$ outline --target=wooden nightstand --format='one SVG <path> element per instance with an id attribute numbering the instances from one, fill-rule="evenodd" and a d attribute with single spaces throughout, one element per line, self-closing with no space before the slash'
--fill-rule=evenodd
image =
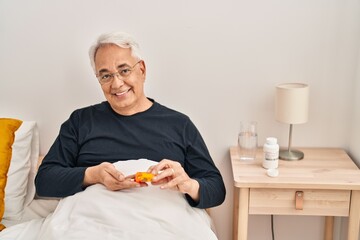
<path id="1" fill-rule="evenodd" d="M 305 155 L 304 159 L 299 161 L 279 161 L 279 176 L 275 177 L 269 177 L 266 173 L 266 169 L 262 168 L 262 162 L 263 154 L 262 149 L 258 149 L 256 158 L 255 160 L 245 161 L 239 159 L 237 147 L 231 147 L 230 151 L 234 181 L 234 239 L 247 240 L 248 224 L 248 214 L 300 215 L 326 216 L 325 237 L 326 240 L 332 240 L 334 216 L 349 216 L 348 240 L 358 240 L 360 217 L 360 171 L 343 149 L 331 148 L 301 148 Z"/>

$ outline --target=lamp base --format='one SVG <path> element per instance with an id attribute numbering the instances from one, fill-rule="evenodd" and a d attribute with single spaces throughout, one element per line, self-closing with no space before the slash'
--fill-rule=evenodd
<path id="1" fill-rule="evenodd" d="M 284 160 L 293 161 L 300 160 L 304 158 L 304 153 L 300 151 L 296 150 L 281 150 L 279 153 L 279 159 Z"/>

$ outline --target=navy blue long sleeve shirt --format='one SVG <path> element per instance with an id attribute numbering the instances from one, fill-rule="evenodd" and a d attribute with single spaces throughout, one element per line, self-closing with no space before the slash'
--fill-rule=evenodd
<path id="1" fill-rule="evenodd" d="M 62 124 L 59 134 L 40 166 L 35 181 L 38 196 L 51 197 L 65 197 L 84 190 L 83 181 L 86 168 L 105 162 L 113 163 L 120 160 L 139 159 L 144 158 L 158 162 L 165 158 L 179 162 L 190 177 L 197 180 L 200 185 L 200 197 L 199 202 L 195 202 L 186 194 L 186 198 L 191 206 L 201 208 L 213 207 L 221 204 L 225 198 L 225 187 L 221 174 L 216 167 L 198 130 L 189 118 L 183 114 L 168 108 L 152 100 L 153 104 L 148 110 L 129 116 L 123 116 L 114 112 L 108 102 L 103 102 L 99 104 L 74 111 L 66 122 Z"/>

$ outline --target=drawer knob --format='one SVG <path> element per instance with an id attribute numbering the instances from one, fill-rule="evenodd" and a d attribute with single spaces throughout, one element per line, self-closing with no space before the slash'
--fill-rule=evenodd
<path id="1" fill-rule="evenodd" d="M 296 191 L 295 194 L 295 209 L 298 210 L 303 210 L 304 194 L 304 192 L 302 191 Z"/>

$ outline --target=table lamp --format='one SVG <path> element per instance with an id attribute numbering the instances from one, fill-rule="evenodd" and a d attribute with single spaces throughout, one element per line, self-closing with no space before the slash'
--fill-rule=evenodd
<path id="1" fill-rule="evenodd" d="M 300 151 L 291 149 L 291 145 L 293 124 L 301 124 L 307 122 L 308 118 L 309 96 L 309 87 L 307 84 L 299 83 L 284 83 L 276 86 L 276 97 L 275 104 L 276 120 L 280 122 L 290 124 L 289 135 L 288 150 L 280 150 L 279 154 L 279 158 L 283 160 L 298 160 L 303 159 L 304 153 Z"/>

